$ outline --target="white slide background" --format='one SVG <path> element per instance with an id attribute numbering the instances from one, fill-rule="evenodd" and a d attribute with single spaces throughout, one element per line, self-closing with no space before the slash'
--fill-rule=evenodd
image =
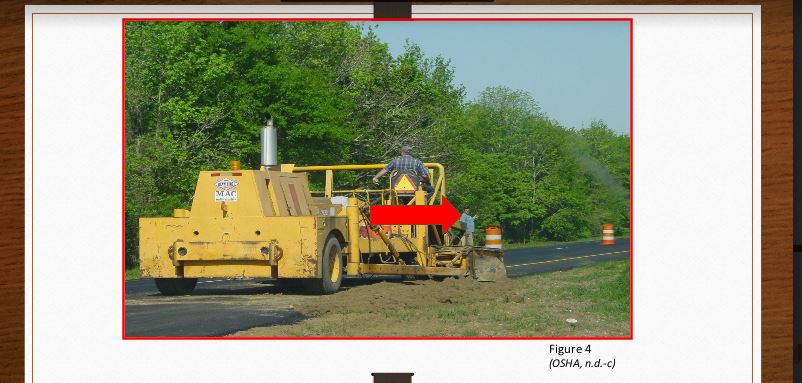
<path id="1" fill-rule="evenodd" d="M 370 372 L 414 372 L 413 382 L 571 382 L 575 381 L 618 382 L 749 381 L 760 378 L 760 324 L 759 309 L 760 242 L 759 238 L 760 184 L 760 8 L 756 6 L 721 7 L 413 6 L 413 17 L 630 17 L 634 18 L 633 199 L 634 340 L 607 341 L 489 340 L 349 341 L 201 340 L 146 341 L 121 339 L 122 146 L 121 18 L 126 17 L 181 17 L 167 12 L 217 12 L 216 16 L 232 16 L 225 12 L 260 12 L 252 17 L 282 17 L 283 12 L 354 12 L 335 17 L 371 17 L 371 6 L 276 6 L 147 7 L 143 6 L 108 7 L 28 6 L 26 10 L 26 380 L 40 382 L 214 382 L 237 381 L 262 382 L 370 382 Z M 548 369 L 551 345 L 592 345 L 595 358 L 616 358 L 616 369 Z"/>

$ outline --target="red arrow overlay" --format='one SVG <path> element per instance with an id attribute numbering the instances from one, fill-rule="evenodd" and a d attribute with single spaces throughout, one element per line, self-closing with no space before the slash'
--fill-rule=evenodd
<path id="1" fill-rule="evenodd" d="M 370 206 L 370 223 L 374 225 L 391 225 L 395 224 L 424 225 L 442 225 L 442 232 L 444 233 L 459 219 L 461 215 L 448 201 L 445 197 L 442 197 L 442 205 L 400 205 Z"/>

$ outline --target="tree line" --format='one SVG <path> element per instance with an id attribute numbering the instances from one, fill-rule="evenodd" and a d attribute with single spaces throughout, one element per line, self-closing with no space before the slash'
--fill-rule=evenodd
<path id="1" fill-rule="evenodd" d="M 612 223 L 623 230 L 629 226 L 630 136 L 616 133 L 600 120 L 580 129 L 567 128 L 545 115 L 529 93 L 504 87 L 486 88 L 476 100 L 466 100 L 465 89 L 454 81 L 454 71 L 446 57 L 427 57 L 417 45 L 408 42 L 403 53 L 394 57 L 370 27 L 343 22 L 127 22 L 125 29 L 126 250 L 128 267 L 137 263 L 138 217 L 169 216 L 174 208 L 190 206 L 198 171 L 227 168 L 229 161 L 238 158 L 246 169 L 260 166 L 259 132 L 266 119 L 271 117 L 279 128 L 279 162 L 303 165 L 383 163 L 396 155 L 401 145 L 412 145 L 415 156 L 426 162 L 440 162 L 446 166 L 449 199 L 458 207 L 469 207 L 480 216 L 479 227 L 501 226 L 506 240 L 521 242 L 533 240 L 572 240 L 599 234 L 601 223 Z M 370 174 L 337 174 L 336 186 L 351 187 L 369 186 Z"/>

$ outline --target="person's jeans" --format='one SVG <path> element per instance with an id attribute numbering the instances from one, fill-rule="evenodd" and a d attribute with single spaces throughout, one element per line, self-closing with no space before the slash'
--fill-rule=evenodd
<path id="1" fill-rule="evenodd" d="M 432 185 L 428 183 L 421 183 L 421 187 L 423 191 L 424 191 L 429 195 L 433 194 L 434 193 L 434 189 Z"/>

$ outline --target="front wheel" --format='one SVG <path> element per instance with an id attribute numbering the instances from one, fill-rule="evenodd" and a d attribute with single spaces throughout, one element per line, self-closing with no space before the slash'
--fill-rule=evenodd
<path id="1" fill-rule="evenodd" d="M 193 292 L 197 282 L 197 278 L 156 278 L 155 281 L 156 286 L 162 295 L 168 296 L 187 295 Z"/>
<path id="2" fill-rule="evenodd" d="M 339 290 L 341 285 L 343 276 L 342 267 L 342 254 L 341 247 L 336 237 L 329 236 L 326 241 L 323 250 L 321 263 L 322 273 L 322 278 L 310 279 L 303 280 L 303 284 L 306 291 L 310 293 L 319 295 L 332 294 Z"/>

